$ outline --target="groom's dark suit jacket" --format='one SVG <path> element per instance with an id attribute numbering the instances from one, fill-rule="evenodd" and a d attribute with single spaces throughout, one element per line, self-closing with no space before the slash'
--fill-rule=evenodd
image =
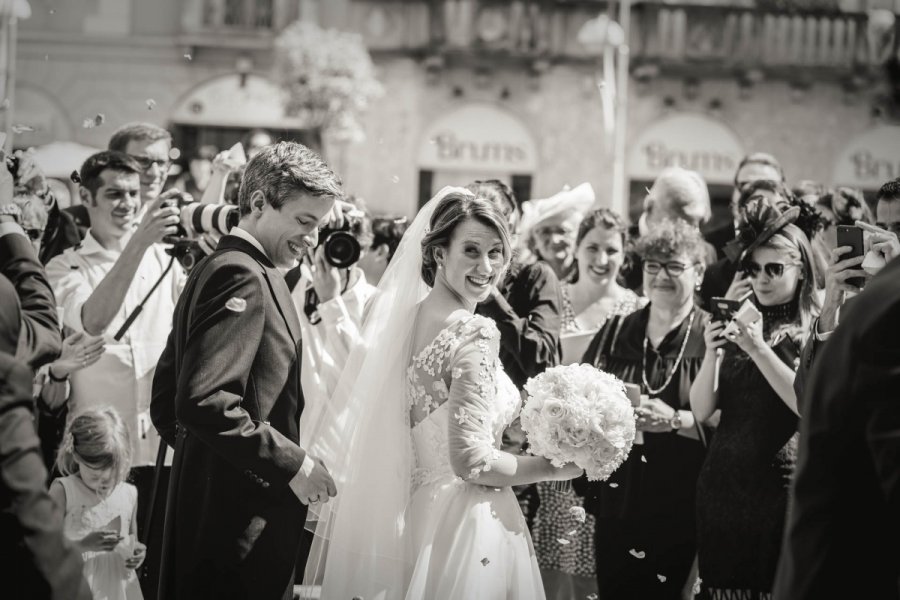
<path id="1" fill-rule="evenodd" d="M 291 599 L 294 565 L 307 511 L 287 485 L 300 468 L 306 452 L 298 446 L 298 420 L 304 406 L 300 383 L 300 327 L 294 306 L 282 275 L 263 253 L 241 238 L 224 235 L 216 251 L 195 268 L 176 307 L 172 330 L 154 376 L 151 416 L 163 439 L 175 448 L 167 502 L 159 598 L 201 599 L 206 598 Z"/>
<path id="2" fill-rule="evenodd" d="M 839 326 L 818 351 L 801 397 L 800 445 L 782 554 L 774 588 L 775 600 L 818 600 L 823 598 L 900 599 L 900 259 L 895 259 L 867 284 L 864 292 L 843 307 Z"/>

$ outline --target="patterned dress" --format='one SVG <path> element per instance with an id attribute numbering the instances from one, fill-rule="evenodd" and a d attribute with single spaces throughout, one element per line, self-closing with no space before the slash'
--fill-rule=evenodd
<path id="1" fill-rule="evenodd" d="M 594 517 L 588 513 L 586 523 L 579 523 L 570 512 L 570 507 L 583 507 L 583 499 L 574 493 L 568 485 L 561 485 L 551 482 L 542 482 L 537 485 L 540 501 L 533 530 L 533 539 L 549 597 L 565 598 L 574 596 L 582 599 L 586 593 L 596 592 L 594 543 L 593 536 L 595 524 Z M 562 333 L 598 330 L 613 316 L 630 314 L 646 305 L 647 299 L 628 290 L 607 314 L 599 314 L 599 300 L 576 316 L 569 295 L 570 285 L 563 285 L 562 289 Z M 559 581 L 559 587 L 569 588 L 572 593 L 555 589 L 549 583 L 554 579 Z M 591 322 L 586 322 L 586 315 L 595 317 Z M 576 582 L 564 580 L 574 578 L 585 578 Z M 577 533 L 573 536 L 569 534 L 573 531 Z M 570 541 L 565 544 L 559 540 Z"/>
<path id="2" fill-rule="evenodd" d="M 501 435 L 518 413 L 522 399 L 499 362 L 499 332 L 494 322 L 486 317 L 472 315 L 446 327 L 412 359 L 407 372 L 407 391 L 414 458 L 410 503 L 405 516 L 415 562 L 405 597 L 409 600 L 475 598 L 486 600 L 544 600 L 544 594 L 533 548 L 524 517 L 511 488 L 480 485 L 478 477 L 499 459 Z"/>
<path id="3" fill-rule="evenodd" d="M 770 598 L 779 559 L 788 505 L 789 487 L 797 457 L 799 418 L 788 408 L 752 360 L 733 344 L 727 344 L 720 370 L 718 400 L 721 417 L 697 483 L 698 552 L 700 575 L 713 600 L 761 600 Z M 778 341 L 773 340 L 772 330 L 798 319 L 796 302 L 774 307 L 759 307 L 763 315 L 764 335 L 781 361 L 795 369 L 799 363 L 800 344 L 789 336 L 777 335 Z"/>
<path id="4" fill-rule="evenodd" d="M 62 484 L 66 495 L 64 530 L 66 537 L 72 540 L 82 539 L 90 532 L 103 529 L 117 529 L 123 538 L 112 552 L 89 551 L 82 553 L 84 564 L 84 576 L 95 598 L 106 600 L 144 600 L 135 570 L 125 567 L 125 558 L 133 555 L 135 538 L 129 532 L 135 510 L 137 506 L 137 490 L 132 484 L 119 483 L 107 498 L 102 498 L 95 492 L 87 487 L 77 475 L 70 475 L 56 480 Z"/>

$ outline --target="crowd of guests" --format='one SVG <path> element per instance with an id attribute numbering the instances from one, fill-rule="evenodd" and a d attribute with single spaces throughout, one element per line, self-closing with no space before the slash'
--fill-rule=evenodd
<path id="1" fill-rule="evenodd" d="M 468 191 L 495 204 L 517 236 L 518 249 L 505 278 L 476 311 L 495 320 L 501 336 L 500 360 L 516 387 L 554 365 L 585 362 L 621 378 L 634 402 L 638 437 L 627 461 L 607 482 L 576 481 L 573 487 L 544 483 L 517 490 L 533 539 L 548 599 L 604 598 L 794 598 L 793 589 L 816 589 L 814 579 L 796 576 L 803 552 L 788 543 L 809 528 L 795 507 L 816 505 L 813 497 L 823 475 L 796 478 L 796 506 L 791 491 L 801 447 L 835 453 L 845 450 L 821 429 L 800 430 L 810 411 L 820 410 L 817 394 L 834 393 L 811 375 L 814 365 L 859 343 L 839 322 L 874 293 L 867 283 L 900 253 L 900 178 L 882 185 L 873 212 L 860 192 L 802 181 L 790 187 L 775 156 L 757 152 L 746 157 L 736 170 L 731 208 L 734 222 L 719 230 L 701 232 L 712 215 L 707 185 L 698 173 L 675 167 L 665 169 L 649 189 L 637 224 L 598 203 L 587 183 L 543 200 L 521 201 L 497 178 L 468 182 Z M 80 203 L 63 208 L 26 152 L 0 164 L 0 251 L 2 422 L 4 472 L 13 473 L 4 494 L 4 543 L 19 549 L 8 569 L 32 597 L 77 597 L 154 598 L 171 448 L 161 442 L 150 400 L 156 366 L 173 325 L 173 312 L 188 275 L 169 249 L 174 238 L 191 233 L 180 209 L 193 200 L 207 204 L 234 205 L 247 162 L 274 140 L 259 130 L 231 150 L 201 149 L 184 178 L 168 177 L 173 138 L 162 128 L 137 122 L 116 130 L 106 150 L 88 158 L 77 174 Z M 334 265 L 323 244 L 285 275 L 300 325 L 302 356 L 300 377 L 306 405 L 299 437 L 332 395 L 350 350 L 358 343 L 366 309 L 406 227 L 405 218 L 371 216 L 363 200 L 346 197 L 335 220 L 358 243 L 359 253 L 349 264 Z M 858 375 L 896 383 L 900 355 L 893 345 L 880 364 L 886 371 Z M 895 447 L 881 446 L 876 467 L 892 468 L 891 501 L 897 503 Z M 866 230 L 862 254 L 838 241 L 846 226 Z M 527 452 L 525 435 L 514 426 L 505 435 L 506 448 Z M 196 233 L 200 256 L 217 245 L 218 232 Z M 876 405 L 883 396 L 846 376 L 847 395 L 868 392 Z M 759 318 L 736 319 L 716 308 L 730 302 Z M 896 423 L 864 422 L 869 427 L 896 438 Z"/>

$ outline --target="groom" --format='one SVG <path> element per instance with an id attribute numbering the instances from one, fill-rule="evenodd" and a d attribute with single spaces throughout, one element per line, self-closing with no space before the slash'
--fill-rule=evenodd
<path id="1" fill-rule="evenodd" d="M 300 384 L 300 326 L 282 271 L 291 268 L 308 248 L 317 245 L 318 229 L 342 193 L 339 180 L 315 153 L 296 143 L 284 142 L 264 148 L 247 164 L 239 194 L 240 224 L 221 240 L 215 252 L 193 270 L 175 310 L 173 328 L 154 376 L 151 417 L 164 440 L 175 448 L 166 511 L 159 597 L 166 599 L 291 599 L 293 574 L 308 503 L 325 502 L 337 492 L 325 466 L 298 446 L 298 421 L 304 405 Z"/>

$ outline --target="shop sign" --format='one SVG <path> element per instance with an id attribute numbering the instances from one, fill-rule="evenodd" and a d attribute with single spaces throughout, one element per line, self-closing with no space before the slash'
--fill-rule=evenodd
<path id="1" fill-rule="evenodd" d="M 833 184 L 858 188 L 864 190 L 877 190 L 885 182 L 900 177 L 900 126 L 881 126 L 870 130 L 852 139 L 844 145 L 835 164 Z"/>
<path id="2" fill-rule="evenodd" d="M 426 130 L 419 154 L 419 165 L 421 169 L 442 170 L 489 171 L 501 173 L 532 173 L 536 167 L 537 148 L 530 133 L 521 121 L 503 109 L 487 104 L 470 104 L 441 117 Z"/>
<path id="3" fill-rule="evenodd" d="M 731 129 L 719 122 L 703 115 L 689 114 L 678 114 L 660 120 L 645 129 L 630 146 L 627 163 L 627 173 L 632 180 L 652 181 L 665 167 L 678 166 L 699 172 L 709 184 L 731 185 L 738 165 L 745 154 L 743 145 Z"/>

